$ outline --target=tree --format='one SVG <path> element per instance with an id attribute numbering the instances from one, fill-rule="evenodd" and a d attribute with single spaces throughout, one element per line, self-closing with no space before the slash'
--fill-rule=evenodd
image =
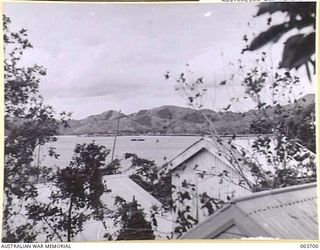
<path id="1" fill-rule="evenodd" d="M 151 222 L 146 221 L 146 216 L 143 209 L 139 208 L 140 206 L 137 201 L 133 198 L 132 202 L 127 202 L 120 197 L 116 197 L 115 202 L 116 207 L 117 205 L 117 210 L 112 217 L 115 219 L 115 225 L 121 226 L 117 236 L 116 240 L 154 240 L 155 238 L 152 227 Z"/>
<path id="2" fill-rule="evenodd" d="M 124 157 L 126 159 L 131 159 L 131 163 L 129 168 L 133 171 L 130 177 L 135 182 L 152 195 L 163 204 L 164 208 L 171 209 L 172 205 L 171 190 L 171 174 L 165 171 L 158 166 L 153 161 L 145 159 L 139 157 L 135 154 L 130 153 L 126 153 Z"/>
<path id="3" fill-rule="evenodd" d="M 27 200 L 32 199 L 37 195 L 37 191 L 34 185 L 32 178 L 37 171 L 37 166 L 32 165 L 34 149 L 48 142 L 56 140 L 55 136 L 58 130 L 60 122 L 55 118 L 56 114 L 51 106 L 45 105 L 43 99 L 39 93 L 38 87 L 40 82 L 40 78 L 46 75 L 46 71 L 42 66 L 36 65 L 29 67 L 25 67 L 21 66 L 21 60 L 26 50 L 32 48 L 26 29 L 22 29 L 17 32 L 10 31 L 11 19 L 3 15 L 4 45 L 4 79 L 5 123 L 5 135 L 4 180 L 4 202 L 3 225 L 3 242 L 9 242 L 32 241 L 37 236 L 32 233 L 33 224 L 28 223 L 17 226 L 12 223 L 19 214 Z M 62 123 L 66 126 L 66 113 L 62 112 Z M 55 155 L 52 151 L 50 155 Z"/>
<path id="4" fill-rule="evenodd" d="M 84 224 L 92 220 L 103 221 L 107 213 L 105 206 L 100 200 L 100 196 L 105 192 L 111 192 L 107 188 L 106 183 L 103 183 L 101 170 L 105 165 L 105 160 L 108 153 L 104 146 L 97 145 L 93 142 L 88 144 L 77 144 L 74 151 L 74 155 L 71 161 L 67 167 L 59 170 L 53 178 L 54 184 L 53 190 L 51 194 L 49 203 L 40 202 L 27 205 L 27 215 L 30 220 L 41 222 L 46 221 L 43 228 L 49 241 L 55 240 L 66 241 L 70 242 L 76 235 L 84 230 Z"/>
<path id="5" fill-rule="evenodd" d="M 315 71 L 315 60 L 311 58 L 315 52 L 316 5 L 316 3 L 314 2 L 295 3 L 282 2 L 278 3 L 261 3 L 259 6 L 259 10 L 256 16 L 258 17 L 262 15 L 268 14 L 270 15 L 267 21 L 268 25 L 270 26 L 272 22 L 272 15 L 277 12 L 284 12 L 288 17 L 289 19 L 279 24 L 273 25 L 268 29 L 262 32 L 255 37 L 247 47 L 245 50 L 253 51 L 262 47 L 271 42 L 276 43 L 290 31 L 297 29 L 301 32 L 298 34 L 291 35 L 284 43 L 285 44 L 282 55 L 282 60 L 279 64 L 280 68 L 284 68 L 289 70 L 293 69 L 297 69 L 304 65 L 305 65 L 309 79 L 311 79 L 309 64 L 313 65 Z M 248 40 L 245 35 L 245 40 Z M 312 31 L 310 33 L 310 27 Z"/>
<path id="6" fill-rule="evenodd" d="M 313 116 L 312 109 L 304 104 L 303 98 L 297 99 L 293 92 L 293 88 L 299 85 L 300 81 L 298 77 L 291 75 L 289 71 L 282 73 L 276 72 L 265 63 L 267 55 L 263 52 L 260 58 L 256 60 L 257 66 L 250 67 L 240 64 L 237 71 L 237 78 L 233 75 L 228 79 L 223 82 L 230 85 L 232 81 L 241 82 L 244 91 L 243 96 L 244 99 L 250 98 L 255 104 L 256 120 L 253 120 L 251 127 L 257 131 L 257 127 L 262 131 L 268 127 L 268 133 L 271 133 L 272 141 L 269 134 L 258 136 L 254 149 L 265 156 L 267 161 L 277 169 L 281 166 L 295 165 L 295 167 L 300 168 L 295 170 L 296 174 L 302 169 L 306 169 L 306 160 L 310 160 L 309 164 L 313 165 L 311 172 L 306 172 L 302 175 L 310 174 L 310 178 L 304 179 L 303 182 L 315 181 L 315 172 L 314 157 L 312 153 L 300 146 L 302 135 L 297 134 L 297 128 L 293 126 L 291 121 L 299 114 L 304 113 L 309 115 L 303 115 L 305 122 L 306 129 L 310 130 L 315 128 L 311 121 Z M 227 155 L 236 156 L 231 158 L 227 156 L 233 165 L 238 165 L 243 167 L 243 162 L 238 162 L 237 156 L 232 152 L 236 149 L 236 145 L 233 146 L 233 140 L 236 139 L 236 134 L 227 141 L 218 134 L 215 128 L 214 123 L 202 110 L 203 105 L 202 100 L 203 96 L 206 92 L 203 86 L 204 82 L 202 77 L 190 82 L 186 74 L 181 73 L 177 80 L 177 85 L 176 90 L 183 91 L 190 105 L 201 112 L 210 127 L 212 137 L 216 142 L 216 146 L 227 152 Z M 265 183 L 262 185 L 250 185 L 248 180 L 249 187 L 257 191 L 269 188 L 273 188 L 290 185 L 287 183 L 282 183 L 278 185 L 270 183 L 269 173 L 264 173 L 260 171 L 258 183 Z M 309 133 L 310 137 L 309 140 L 315 140 L 314 131 Z M 253 161 L 248 159 L 253 165 L 261 165 L 258 160 Z M 234 103 L 231 101 L 228 107 L 238 104 L 239 100 Z M 296 159 L 296 163 L 293 163 L 292 159 Z M 300 128 L 300 132 L 305 129 Z M 261 151 L 261 147 L 266 148 Z"/>
<path id="7" fill-rule="evenodd" d="M 234 80 L 237 85 L 240 81 L 244 91 L 242 98 L 250 98 L 255 104 L 255 111 L 257 118 L 251 123 L 252 131 L 268 133 L 257 135 L 252 145 L 253 154 L 239 147 L 235 142 L 237 135 L 226 138 L 218 134 L 213 120 L 204 112 L 202 99 L 207 91 L 203 77 L 196 78 L 187 76 L 191 71 L 187 68 L 187 73 L 181 72 L 175 80 L 177 84 L 175 89 L 182 92 L 191 107 L 200 111 L 207 123 L 211 133 L 211 138 L 220 156 L 227 160 L 241 178 L 236 184 L 253 192 L 284 187 L 316 181 L 316 174 L 315 155 L 299 144 L 299 136 L 296 132 L 297 128 L 290 123 L 291 119 L 296 119 L 298 113 L 306 108 L 294 97 L 293 90 L 294 86 L 300 83 L 299 78 L 291 75 L 288 71 L 283 73 L 275 72 L 263 63 L 266 61 L 266 53 L 262 52 L 261 58 L 256 59 L 257 66 L 247 67 L 241 64 L 230 78 L 221 82 L 220 85 L 225 85 Z M 208 211 L 215 212 L 213 208 L 217 209 L 229 200 L 221 201 L 215 197 L 206 197 L 209 195 L 195 193 L 195 183 L 182 182 L 180 187 L 174 187 L 177 191 L 173 203 L 181 203 L 176 209 L 178 227 L 174 231 L 179 235 L 193 227 L 197 222 L 189 213 L 191 208 L 188 202 L 193 198 L 198 199 Z M 221 181 L 233 182 L 226 170 L 216 174 L 213 169 L 212 173 L 207 171 L 197 172 L 196 175 L 221 177 Z M 314 125 L 308 123 L 313 119 L 305 118 L 304 124 L 310 129 L 314 129 Z M 271 171 L 261 168 L 263 160 L 267 163 Z M 225 110 L 226 111 L 234 104 L 232 100 Z M 166 78 L 172 78 L 167 71 Z M 306 111 L 311 117 L 313 111 Z M 237 104 L 239 98 L 233 98 Z M 212 201 L 209 207 L 206 201 Z M 262 161 L 258 156 L 264 157 Z M 312 131 L 309 135 L 315 135 Z M 285 109 L 283 103 L 287 104 Z M 300 126 L 299 131 L 303 130 Z M 314 136 L 311 140 L 315 140 Z"/>
<path id="8" fill-rule="evenodd" d="M 238 185 L 254 192 L 316 181 L 315 146 L 314 104 L 305 105 L 293 92 L 294 87 L 300 84 L 299 78 L 290 73 L 290 69 L 298 69 L 305 64 L 309 80 L 311 81 L 310 64 L 315 68 L 314 54 L 315 50 L 315 3 L 260 3 L 257 17 L 270 13 L 267 23 L 271 25 L 274 13 L 280 11 L 287 14 L 287 19 L 282 23 L 270 27 L 256 36 L 249 44 L 248 36 L 244 35 L 243 40 L 248 44 L 241 54 L 247 51 L 256 51 L 271 42 L 276 43 L 287 35 L 281 61 L 279 67 L 286 70 L 275 70 L 271 65 L 267 65 L 265 51 L 256 55 L 255 66 L 249 68 L 241 63 L 241 59 L 229 78 L 220 82 L 221 86 L 232 84 L 238 87 L 239 81 L 244 91 L 243 96 L 232 98 L 230 102 L 223 110 L 227 112 L 242 99 L 251 99 L 255 104 L 255 108 L 252 112 L 256 115 L 250 126 L 250 132 L 258 134 L 252 146 L 253 154 L 247 152 L 235 144 L 236 134 L 226 139 L 219 135 L 215 126 L 215 120 L 206 114 L 203 105 L 203 97 L 207 91 L 205 79 L 201 77 L 195 78 L 187 63 L 187 70 L 181 73 L 175 78 L 176 84 L 175 90 L 183 93 L 190 107 L 199 110 L 207 123 L 209 128 L 212 140 L 218 150 L 220 155 L 226 159 L 242 178 Z M 190 210 L 189 202 L 192 194 L 193 198 L 204 201 L 199 194 L 193 194 L 193 183 L 182 183 L 186 190 L 177 192 L 177 197 L 173 202 L 181 202 L 176 212 L 179 220 L 177 230 L 178 235 L 192 227 L 196 223 L 193 218 L 186 218 Z M 232 181 L 228 176 L 228 172 L 217 173 L 197 172 L 198 175 L 205 176 L 212 175 L 221 177 L 221 181 Z M 273 171 L 267 171 L 261 168 L 261 160 L 253 155 L 261 155 Z M 206 200 L 216 201 L 212 205 L 220 205 L 216 197 L 211 197 Z M 165 74 L 165 79 L 173 79 L 168 70 Z M 252 177 L 248 178 L 247 174 L 243 174 L 243 170 L 248 170 Z M 297 29 L 299 30 L 299 34 L 288 33 Z M 173 187 L 179 191 L 183 187 Z M 213 211 L 211 207 L 207 207 L 208 211 Z M 232 61 L 229 65 L 235 65 Z"/>

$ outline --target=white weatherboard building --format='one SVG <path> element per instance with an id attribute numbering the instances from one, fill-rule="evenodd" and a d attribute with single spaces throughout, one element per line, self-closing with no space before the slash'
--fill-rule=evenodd
<path id="1" fill-rule="evenodd" d="M 209 196 L 226 202 L 236 198 L 244 197 L 253 193 L 249 187 L 250 183 L 254 183 L 255 179 L 248 166 L 248 161 L 243 161 L 245 152 L 247 158 L 256 163 L 257 167 L 266 172 L 273 173 L 275 170 L 273 165 L 268 163 L 265 155 L 254 152 L 252 148 L 253 143 L 256 137 L 239 137 L 232 141 L 232 147 L 228 140 L 219 142 L 206 138 L 202 138 L 190 146 L 170 161 L 166 166 L 171 173 L 173 186 L 172 197 L 173 201 L 176 206 L 175 212 L 189 206 L 188 212 L 190 216 L 200 222 L 205 221 L 209 215 L 209 210 L 205 208 L 200 197 L 204 194 Z M 190 195 L 189 199 L 185 199 L 183 204 L 179 201 L 179 197 L 187 191 Z M 315 161 L 315 154 L 304 148 L 302 152 L 308 152 L 311 156 L 305 161 Z M 289 164 L 297 166 L 302 163 L 297 163 L 294 159 L 290 159 Z M 272 141 L 270 150 L 274 150 L 276 143 Z"/>
<path id="2" fill-rule="evenodd" d="M 252 237 L 260 236 L 269 237 L 277 237 L 285 239 L 292 239 L 296 237 L 300 239 L 316 239 L 317 230 L 315 229 L 317 222 L 315 184 L 311 184 L 284 189 L 261 192 L 254 194 L 250 191 L 249 184 L 243 181 L 244 177 L 251 182 L 255 180 L 245 161 L 240 161 L 244 151 L 259 163 L 258 167 L 265 171 L 274 172 L 273 166 L 266 161 L 264 155 L 253 152 L 252 145 L 255 138 L 251 137 L 238 137 L 232 143 L 233 147 L 226 141 L 220 143 L 207 138 L 200 139 L 191 145 L 167 163 L 166 168 L 170 171 L 173 188 L 172 197 L 177 208 L 174 213 L 160 212 L 156 215 L 157 223 L 154 233 L 157 239 L 166 239 L 171 236 L 176 226 L 177 210 L 186 208 L 175 200 L 187 190 L 190 194 L 184 206 L 189 205 L 188 214 L 197 221 L 198 225 L 182 236 L 183 239 L 214 239 Z M 149 221 L 151 217 L 151 209 L 163 206 L 157 199 L 129 178 L 129 170 L 127 174 L 103 175 L 103 180 L 112 191 L 101 196 L 101 200 L 110 210 L 117 209 L 114 205 L 115 197 L 119 196 L 130 203 L 134 198 L 144 210 Z M 84 230 L 75 237 L 73 241 L 106 241 L 105 234 L 114 234 L 118 229 L 111 218 L 106 221 L 107 230 L 102 223 L 94 220 L 89 221 L 83 226 Z M 209 210 L 198 197 L 204 193 L 208 196 L 227 202 L 222 208 L 211 215 Z M 55 187 L 49 183 L 37 184 L 38 193 L 37 201 L 47 203 L 51 202 L 48 198 Z M 293 158 L 287 163 L 295 166 L 308 164 L 308 161 L 314 161 L 316 155 L 306 149 L 302 148 L 303 153 L 311 154 L 304 162 L 296 162 Z M 23 224 L 26 219 L 25 215 L 26 211 L 21 210 L 13 223 L 17 225 Z M 287 224 L 297 228 L 288 234 L 284 233 Z M 37 241 L 43 243 L 46 239 L 46 234 L 38 234 Z M 68 205 L 68 201 L 61 201 L 63 207 Z M 232 164 L 232 159 L 237 159 L 238 164 Z M 38 224 L 39 230 L 45 225 Z M 282 220 L 279 224 L 276 220 Z"/>
<path id="3" fill-rule="evenodd" d="M 172 178 L 172 184 L 174 188 L 172 195 L 173 202 L 179 197 L 178 193 L 189 191 L 191 199 L 183 205 L 189 205 L 191 208 L 190 215 L 199 222 L 205 220 L 209 214 L 209 211 L 205 209 L 201 209 L 202 205 L 199 199 L 199 195 L 205 193 L 209 196 L 225 201 L 231 198 L 244 196 L 252 193 L 246 185 L 240 186 L 239 183 L 242 178 L 229 162 L 220 153 L 218 148 L 208 139 L 200 139 L 182 152 L 169 163 L 169 168 Z M 229 176 L 218 176 L 223 172 Z M 176 203 L 178 211 L 181 205 L 180 203 Z"/>

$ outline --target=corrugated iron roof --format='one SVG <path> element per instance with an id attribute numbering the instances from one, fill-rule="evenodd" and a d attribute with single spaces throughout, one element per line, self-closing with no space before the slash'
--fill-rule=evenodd
<path id="1" fill-rule="evenodd" d="M 318 223 L 317 206 L 316 183 L 307 184 L 257 193 L 233 201 L 219 212 L 211 216 L 205 221 L 184 235 L 182 239 L 195 239 L 222 238 L 223 232 L 234 226 L 240 228 L 244 235 L 251 237 L 260 237 L 258 236 L 286 239 L 307 239 L 311 240 L 318 239 Z"/>
<path id="2" fill-rule="evenodd" d="M 108 175 L 103 176 L 103 180 L 106 180 L 107 186 L 111 189 L 112 193 L 111 197 L 119 196 L 124 199 L 128 202 L 132 201 L 133 197 L 137 200 L 140 205 L 145 209 L 149 209 L 155 205 L 161 208 L 162 204 L 148 192 L 140 186 L 137 183 L 130 179 L 128 175 L 118 174 Z M 102 195 L 101 199 L 108 204 L 107 197 L 111 198 L 109 194 L 106 193 Z"/>

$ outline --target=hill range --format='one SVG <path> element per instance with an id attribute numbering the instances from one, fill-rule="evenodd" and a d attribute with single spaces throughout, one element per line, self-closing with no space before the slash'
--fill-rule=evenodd
<path id="1" fill-rule="evenodd" d="M 223 112 L 217 112 L 209 109 L 197 110 L 181 107 L 167 105 L 146 110 L 141 110 L 135 113 L 127 114 L 120 113 L 119 134 L 125 135 L 142 134 L 169 135 L 190 135 L 209 134 L 209 127 L 204 115 L 213 123 L 216 129 L 219 134 L 246 134 L 251 133 L 250 128 L 250 124 L 252 124 L 259 114 L 259 110 L 252 110 L 242 113 L 238 113 L 229 111 Z M 68 128 L 60 128 L 60 135 L 103 135 L 114 134 L 117 124 L 119 113 L 113 110 L 109 110 L 97 115 L 92 115 L 86 118 L 79 120 L 70 120 Z M 293 111 L 297 107 L 305 108 L 314 105 L 315 97 L 312 93 L 298 100 L 295 104 L 284 105 L 282 109 L 289 113 Z M 270 107 L 268 112 L 272 112 L 274 107 Z"/>

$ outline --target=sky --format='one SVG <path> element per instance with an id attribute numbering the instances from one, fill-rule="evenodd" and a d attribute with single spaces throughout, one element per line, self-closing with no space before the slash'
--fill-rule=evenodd
<path id="1" fill-rule="evenodd" d="M 226 106 L 235 95 L 242 96 L 243 90 L 239 83 L 232 83 L 222 87 L 218 84 L 235 72 L 230 63 L 235 63 L 240 59 L 247 65 L 254 65 L 257 52 L 244 55 L 239 54 L 245 46 L 243 39 L 245 33 L 250 37 L 266 29 L 266 18 L 254 18 L 258 7 L 254 4 L 104 4 L 22 3 L 6 2 L 4 6 L 4 13 L 12 19 L 11 30 L 17 30 L 23 27 L 28 30 L 29 39 L 34 47 L 26 52 L 23 59 L 23 65 L 41 64 L 47 68 L 47 74 L 41 81 L 39 89 L 47 104 L 52 105 L 57 112 L 65 111 L 73 113 L 73 118 L 78 119 L 109 110 L 119 110 L 127 114 L 163 105 L 187 106 L 187 101 L 183 94 L 175 91 L 175 80 L 181 72 L 186 72 L 186 63 L 193 73 L 189 78 L 203 77 L 209 91 L 204 100 L 204 107 L 219 111 Z M 267 51 L 270 56 L 270 66 L 280 59 L 282 45 L 277 46 L 267 46 Z M 230 109 L 239 113 L 251 107 L 251 103 L 247 101 L 234 106 Z M 307 83 L 302 91 L 306 93 L 314 92 L 314 85 Z M 274 23 L 283 21 L 285 17 L 279 14 L 274 19 Z M 165 80 L 164 73 L 170 71 L 171 79 Z M 306 79 L 302 70 L 299 76 Z"/>

